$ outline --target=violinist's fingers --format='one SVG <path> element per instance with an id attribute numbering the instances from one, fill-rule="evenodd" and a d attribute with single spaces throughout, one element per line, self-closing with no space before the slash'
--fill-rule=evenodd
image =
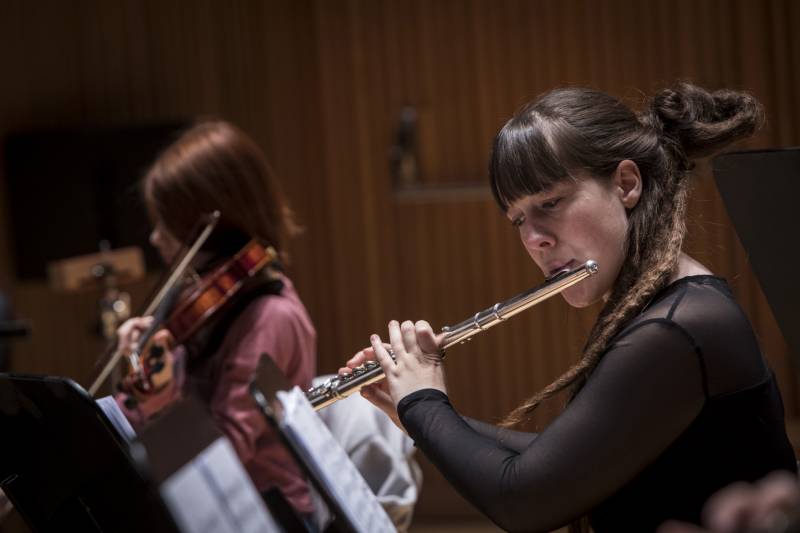
<path id="1" fill-rule="evenodd" d="M 153 317 L 136 317 L 129 319 L 122 324 L 117 330 L 118 348 L 126 351 L 132 349 L 133 344 L 138 340 L 142 332 L 149 328 L 153 322 Z"/>
<path id="2" fill-rule="evenodd" d="M 151 315 L 146 317 L 134 317 L 127 320 L 118 328 L 118 335 L 123 336 L 137 330 L 145 330 L 152 325 L 154 319 Z"/>

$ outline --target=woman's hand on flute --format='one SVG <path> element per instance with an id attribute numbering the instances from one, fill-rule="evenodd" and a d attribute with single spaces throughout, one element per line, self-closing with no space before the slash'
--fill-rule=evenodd
<path id="1" fill-rule="evenodd" d="M 384 412 L 403 430 L 396 411 L 397 405 L 402 398 L 418 389 L 433 388 L 446 392 L 440 345 L 443 337 L 435 335 L 427 321 L 405 321 L 401 324 L 394 320 L 389 323 L 389 343 L 383 343 L 378 335 L 372 335 L 370 339 L 372 346 L 361 350 L 347 362 L 347 366 L 339 370 L 340 375 L 370 360 L 377 360 L 382 366 L 386 379 L 361 389 L 361 394 Z"/>
<path id="2" fill-rule="evenodd" d="M 392 404 L 395 408 L 402 398 L 420 389 L 433 388 L 446 392 L 440 345 L 441 339 L 436 337 L 430 325 L 425 321 L 405 321 L 401 324 L 394 320 L 389 323 L 389 348 L 388 350 L 376 333 L 370 338 L 374 355 L 384 371 Z"/>
<path id="3" fill-rule="evenodd" d="M 386 414 L 401 430 L 406 431 L 400 422 L 396 409 L 389 392 L 389 386 L 388 381 L 384 379 L 373 384 L 362 387 L 360 390 L 361 395 L 372 403 Z M 347 362 L 345 367 L 339 369 L 339 375 L 350 373 L 354 369 L 368 361 L 372 361 L 376 360 L 374 349 L 370 346 L 359 351 Z M 384 344 L 386 350 L 390 349 L 390 344 Z"/>

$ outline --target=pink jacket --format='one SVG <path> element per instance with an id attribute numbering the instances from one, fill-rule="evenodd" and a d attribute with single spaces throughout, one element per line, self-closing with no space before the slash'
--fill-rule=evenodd
<path id="1" fill-rule="evenodd" d="M 249 393 L 249 386 L 254 377 L 262 354 L 269 354 L 291 384 L 307 390 L 316 371 L 316 333 L 309 317 L 290 280 L 284 276 L 284 287 L 280 295 L 269 295 L 257 297 L 236 317 L 217 351 L 212 357 L 198 366 L 186 361 L 186 350 L 180 345 L 174 351 L 174 399 L 192 392 L 209 402 L 211 411 L 219 427 L 231 442 L 258 490 L 262 491 L 277 485 L 296 510 L 302 513 L 311 513 L 313 509 L 308 489 L 299 469 L 256 407 Z M 141 409 L 126 409 L 124 403 L 125 395 L 117 395 L 118 403 L 134 426 L 140 426 L 145 419 Z"/>

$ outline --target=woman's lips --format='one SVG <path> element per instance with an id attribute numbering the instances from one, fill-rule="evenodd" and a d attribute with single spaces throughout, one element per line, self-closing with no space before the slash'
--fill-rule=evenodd
<path id="1" fill-rule="evenodd" d="M 547 278 L 551 278 L 562 272 L 571 270 L 576 260 L 573 259 L 551 270 Z"/>

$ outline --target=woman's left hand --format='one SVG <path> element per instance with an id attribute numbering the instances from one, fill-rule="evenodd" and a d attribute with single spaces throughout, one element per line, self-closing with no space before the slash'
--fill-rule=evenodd
<path id="1" fill-rule="evenodd" d="M 383 368 L 388 386 L 388 392 L 395 408 L 402 398 L 415 391 L 427 388 L 434 388 L 446 393 L 445 379 L 442 364 L 443 353 L 440 348 L 443 337 L 435 335 L 429 323 L 425 321 L 405 321 L 401 324 L 394 320 L 389 323 L 389 343 L 395 359 L 390 354 L 377 334 L 373 334 L 370 339 L 375 356 Z"/>

